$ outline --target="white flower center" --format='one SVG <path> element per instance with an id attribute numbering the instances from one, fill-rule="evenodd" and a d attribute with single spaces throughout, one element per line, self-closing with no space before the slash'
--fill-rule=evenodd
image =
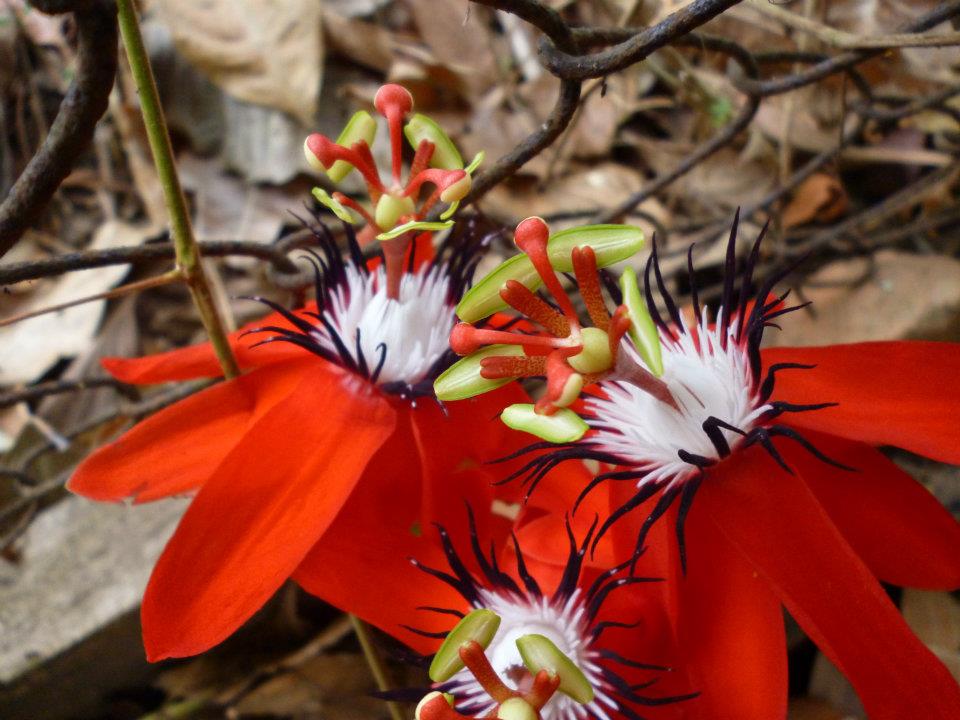
<path id="1" fill-rule="evenodd" d="M 769 406 L 760 404 L 754 385 L 746 349 L 736 341 L 736 326 L 729 328 L 726 348 L 721 347 L 721 330 L 707 326 L 705 320 L 698 329 L 699 344 L 686 328 L 676 341 L 660 334 L 664 371 L 660 379 L 664 381 L 679 406 L 679 411 L 627 382 L 604 382 L 603 388 L 609 398 L 587 400 L 587 406 L 597 417 L 591 424 L 599 430 L 595 438 L 602 450 L 620 456 L 626 463 L 649 472 L 638 484 L 663 480 L 681 481 L 695 470 L 677 456 L 680 450 L 707 458 L 718 459 L 720 454 L 702 426 L 712 416 L 747 433 Z M 642 366 L 642 361 L 628 340 L 620 347 L 624 357 Z M 720 429 L 731 449 L 742 437 L 731 430 Z"/>
<path id="2" fill-rule="evenodd" d="M 581 705 L 558 690 L 541 711 L 542 720 L 571 720 L 589 717 L 608 718 L 607 712 L 600 704 L 616 707 L 604 692 L 605 686 L 600 668 L 596 663 L 597 653 L 591 650 L 586 608 L 580 600 L 581 591 L 577 589 L 563 605 L 554 604 L 549 598 L 528 599 L 481 590 L 480 602 L 476 606 L 490 609 L 501 617 L 501 623 L 495 636 L 485 652 L 493 668 L 505 683 L 517 690 L 528 690 L 532 679 L 517 649 L 516 640 L 523 635 L 540 634 L 552 641 L 558 649 L 577 665 L 594 688 L 595 697 L 592 702 Z M 453 691 L 459 702 L 478 716 L 486 716 L 494 705 L 468 669 L 463 669 L 450 680 L 458 685 Z"/>
<path id="3" fill-rule="evenodd" d="M 346 281 L 333 294 L 324 310 L 325 317 L 330 321 L 352 358 L 358 362 L 357 339 L 358 330 L 360 350 L 371 374 L 379 363 L 385 348 L 385 360 L 376 382 L 387 383 L 401 381 L 411 385 L 420 381 L 449 347 L 449 335 L 455 320 L 453 309 L 447 300 L 449 282 L 446 274 L 426 266 L 416 273 L 405 274 L 401 281 L 399 301 L 388 298 L 383 267 L 366 274 L 349 264 L 346 268 Z M 338 350 L 326 329 L 320 325 L 313 335 L 323 347 L 338 355 Z"/>

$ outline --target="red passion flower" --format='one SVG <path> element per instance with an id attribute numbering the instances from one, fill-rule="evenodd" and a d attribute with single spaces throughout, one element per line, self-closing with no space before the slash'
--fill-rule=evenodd
<path id="1" fill-rule="evenodd" d="M 929 342 L 880 342 L 821 347 L 760 349 L 763 332 L 776 318 L 797 310 L 769 294 L 786 273 L 769 278 L 751 293 L 762 233 L 748 255 L 737 283 L 734 224 L 728 246 L 722 299 L 712 318 L 698 301 L 691 252 L 687 254 L 693 298 L 692 317 L 686 317 L 666 290 L 654 247 L 646 267 L 645 303 L 628 283 L 607 286 L 616 303 L 623 302 L 634 325 L 650 317 L 656 332 L 627 332 L 608 371 L 594 382 L 593 394 L 576 403 L 587 424 L 549 452 L 534 456 L 517 474 L 533 486 L 556 465 L 572 459 L 592 459 L 612 466 L 580 489 L 579 501 L 601 483 L 610 481 L 620 501 L 595 535 L 600 538 L 619 520 L 640 507 L 640 519 L 619 537 L 624 552 L 641 550 L 661 516 L 671 515 L 677 557 L 664 572 L 676 575 L 676 622 L 691 654 L 713 654 L 714 668 L 701 687 L 708 696 L 709 684 L 725 685 L 728 701 L 711 708 L 705 717 L 770 719 L 785 715 L 786 671 L 781 603 L 850 680 L 872 718 L 960 718 L 960 689 L 941 662 L 914 636 L 878 581 L 921 588 L 944 589 L 960 587 L 960 526 L 932 495 L 876 449 L 878 445 L 896 446 L 943 462 L 960 463 L 955 414 L 960 404 L 960 346 Z M 719 653 L 733 629 L 750 627 L 751 635 L 743 641 L 764 672 L 745 675 Z M 540 418 L 527 418 L 523 427 L 549 439 Z M 654 299 L 653 282 L 661 295 L 662 316 Z"/>
<path id="2" fill-rule="evenodd" d="M 144 502 L 181 494 L 196 495 L 153 571 L 142 606 L 144 640 L 149 660 L 198 654 L 223 640 L 243 623 L 291 576 L 314 594 L 363 616 L 367 605 L 383 599 L 377 579 L 417 547 L 419 530 L 453 502 L 490 503 L 493 491 L 480 466 L 513 442 L 497 423 L 487 422 L 502 404 L 523 396 L 519 389 L 503 388 L 504 398 L 447 409 L 433 398 L 432 380 L 453 361 L 447 338 L 455 320 L 453 309 L 468 284 L 487 241 L 470 222 L 462 222 L 434 252 L 429 235 L 403 211 L 377 227 L 402 231 L 381 239 L 381 260 L 366 261 L 348 223 L 349 260 L 345 260 L 326 227 L 316 229 L 319 252 L 310 255 L 316 274 L 316 302 L 294 312 L 262 299 L 275 313 L 230 338 L 244 375 L 205 389 L 155 414 L 91 455 L 77 469 L 67 487 L 94 500 Z M 105 360 L 106 369 L 121 380 L 138 385 L 221 375 L 209 343 L 145 358 Z M 420 115 L 428 130 L 416 147 L 419 180 L 403 189 L 400 206 L 412 206 L 424 181 L 435 182 L 447 189 L 469 177 L 462 169 L 433 173 L 426 167 L 437 158 L 450 163 L 450 140 Z M 409 93 L 389 85 L 377 95 L 377 107 L 387 116 L 394 148 L 394 176 L 399 176 L 399 124 L 409 108 Z M 366 141 L 353 144 L 348 154 L 326 146 L 325 152 L 351 160 L 366 176 L 374 172 Z M 371 503 L 389 503 L 391 511 L 377 528 L 367 523 Z M 340 179 L 353 168 L 336 166 Z"/>
<path id="3" fill-rule="evenodd" d="M 442 526 L 437 529 L 447 562 L 439 568 L 412 559 L 415 566 L 431 577 L 399 587 L 397 600 L 412 613 L 416 608 L 430 628 L 446 627 L 439 632 L 410 627 L 406 630 L 430 638 L 436 656 L 424 659 L 434 683 L 430 690 L 451 695 L 457 712 L 472 717 L 506 717 L 495 713 L 508 700 L 537 688 L 537 668 L 531 666 L 530 654 L 563 657 L 550 671 L 561 676 L 560 689 L 537 707 L 542 720 L 600 720 L 680 717 L 676 708 L 695 697 L 686 684 L 686 676 L 663 665 L 671 653 L 660 594 L 649 589 L 660 584 L 658 579 L 625 574 L 629 561 L 617 565 L 607 549 L 602 552 L 607 569 L 602 570 L 584 561 L 597 527 L 597 520 L 584 526 L 580 542 L 570 522 L 554 513 L 539 518 L 538 526 L 548 531 L 551 550 L 564 552 L 562 562 L 553 563 L 522 552 L 523 530 L 490 545 L 486 552 L 470 512 L 470 550 L 463 553 Z M 456 620 L 472 616 L 494 618 L 493 626 L 481 632 L 484 652 L 467 657 L 466 663 L 449 663 L 464 637 Z M 421 720 L 449 717 L 440 704 L 432 711 L 419 713 Z M 409 642 L 409 637 L 394 627 L 392 633 Z M 437 650 L 438 639 L 451 638 Z"/>

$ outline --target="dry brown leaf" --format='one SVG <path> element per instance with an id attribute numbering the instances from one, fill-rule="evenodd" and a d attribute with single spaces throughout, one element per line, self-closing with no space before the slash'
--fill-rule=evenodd
<path id="1" fill-rule="evenodd" d="M 209 0 L 201 4 L 188 0 L 157 0 L 163 17 L 171 29 L 178 50 L 226 92 L 242 100 L 283 110 L 309 125 L 312 121 L 320 88 L 322 68 L 321 4 L 315 0 L 289 0 L 280 4 L 263 0 Z"/>
<path id="2" fill-rule="evenodd" d="M 786 229 L 812 222 L 826 223 L 835 220 L 844 214 L 849 204 L 848 195 L 837 177 L 823 173 L 815 173 L 800 184 L 782 214 L 782 226 Z"/>
<path id="3" fill-rule="evenodd" d="M 98 327 L 106 302 L 101 300 L 87 303 L 43 315 L 0 328 L 0 384 L 14 384 L 34 381 L 61 357 L 80 354 L 87 348 Z M 11 312 L 30 312 L 106 291 L 121 279 L 129 270 L 125 265 L 72 272 L 41 285 Z M 88 250 L 98 250 L 139 244 L 149 232 L 149 227 L 108 220 L 96 233 Z"/>
<path id="4" fill-rule="evenodd" d="M 324 35 L 331 51 L 336 52 L 361 65 L 383 73 L 388 71 L 393 61 L 391 33 L 379 25 L 361 20 L 346 17 L 324 7 L 323 17 Z"/>
<path id="5" fill-rule="evenodd" d="M 406 4 L 410 9 L 421 35 L 437 60 L 460 78 L 469 95 L 474 97 L 486 91 L 497 78 L 495 58 L 491 51 L 492 39 L 484 21 L 483 14 L 474 10 L 468 14 L 468 4 L 462 0 L 407 0 Z"/>

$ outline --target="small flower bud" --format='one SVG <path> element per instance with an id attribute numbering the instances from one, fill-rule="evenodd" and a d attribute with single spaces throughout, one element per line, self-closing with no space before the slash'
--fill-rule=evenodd
<path id="1" fill-rule="evenodd" d="M 586 327 L 581 330 L 582 351 L 568 360 L 570 366 L 581 373 L 599 373 L 610 369 L 613 362 L 613 357 L 611 352 L 609 336 L 605 331 L 594 327 Z"/>
<path id="2" fill-rule="evenodd" d="M 433 682 L 444 682 L 465 667 L 460 655 L 460 649 L 465 643 L 475 642 L 485 649 L 493 639 L 500 625 L 501 618 L 490 609 L 477 609 L 467 614 L 450 632 L 432 660 L 428 675 Z"/>
<path id="3" fill-rule="evenodd" d="M 380 197 L 375 210 L 374 218 L 377 226 L 383 230 L 389 230 L 395 227 L 404 216 L 411 216 L 415 214 L 415 205 L 412 198 L 386 193 Z"/>
<path id="4" fill-rule="evenodd" d="M 550 415 L 541 414 L 536 412 L 534 405 L 517 403 L 509 406 L 502 411 L 501 420 L 509 427 L 532 434 L 551 443 L 562 443 L 578 441 L 589 430 L 589 426 L 574 412 L 565 408 L 559 409 Z"/>
<path id="5" fill-rule="evenodd" d="M 578 666 L 558 648 L 549 638 L 539 634 L 529 634 L 516 639 L 516 645 L 528 670 L 535 675 L 544 669 L 552 676 L 559 676 L 560 680 L 559 690 L 581 704 L 591 702 L 594 697 L 594 689 Z"/>
<path id="6" fill-rule="evenodd" d="M 497 712 L 497 718 L 501 720 L 539 720 L 539 713 L 527 702 L 521 698 L 510 698 L 501 704 Z"/>

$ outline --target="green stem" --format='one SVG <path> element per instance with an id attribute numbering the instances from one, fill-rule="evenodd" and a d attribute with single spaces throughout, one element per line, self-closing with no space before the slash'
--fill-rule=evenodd
<path id="1" fill-rule="evenodd" d="M 382 692 L 390 690 L 391 686 L 380 656 L 371 638 L 369 629 L 361 619 L 352 614 L 347 614 L 363 651 L 365 658 L 378 688 Z M 404 720 L 404 715 L 398 703 L 391 701 L 386 701 L 392 720 Z"/>
<path id="2" fill-rule="evenodd" d="M 140 99 L 141 110 L 151 150 L 170 218 L 172 238 L 176 255 L 176 261 L 183 274 L 225 377 L 229 379 L 239 375 L 239 368 L 232 352 L 222 320 L 214 300 L 192 229 L 186 204 L 174 161 L 172 148 L 156 85 L 147 53 L 144 46 L 133 0 L 117 0 L 118 16 L 120 32 Z"/>

